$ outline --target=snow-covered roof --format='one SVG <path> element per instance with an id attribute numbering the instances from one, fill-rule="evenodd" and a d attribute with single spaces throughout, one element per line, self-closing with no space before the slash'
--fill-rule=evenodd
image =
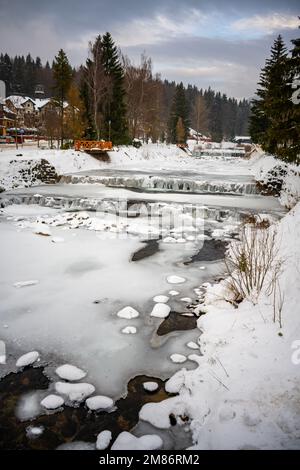
<path id="1" fill-rule="evenodd" d="M 38 98 L 34 100 L 35 105 L 37 109 L 41 109 L 44 106 L 50 102 L 50 98 L 44 98 L 42 99 Z"/>
<path id="2" fill-rule="evenodd" d="M 10 100 L 16 109 L 21 109 L 26 102 L 30 100 L 33 104 L 35 104 L 34 100 L 31 98 L 27 96 L 13 95 L 10 96 L 5 99 L 7 100 L 5 101 Z"/>
<path id="3" fill-rule="evenodd" d="M 235 136 L 234 140 L 251 140 L 251 137 L 249 136 Z"/>

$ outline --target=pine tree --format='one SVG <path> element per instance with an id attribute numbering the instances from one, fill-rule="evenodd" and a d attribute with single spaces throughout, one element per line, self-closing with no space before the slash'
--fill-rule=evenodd
<path id="1" fill-rule="evenodd" d="M 253 140 L 261 144 L 264 150 L 270 153 L 278 154 L 279 148 L 286 147 L 288 140 L 288 128 L 287 124 L 288 102 L 291 92 L 291 88 L 288 79 L 287 68 L 288 62 L 287 51 L 281 36 L 279 35 L 275 41 L 271 49 L 271 58 L 267 59 L 265 67 L 263 68 L 260 76 L 259 87 L 256 93 L 259 99 L 253 99 L 250 122 L 250 130 Z"/>
<path id="2" fill-rule="evenodd" d="M 185 92 L 184 87 L 182 82 L 176 86 L 176 89 L 171 109 L 169 121 L 169 139 L 171 143 L 177 143 L 177 136 L 176 129 L 179 118 L 181 118 L 184 130 L 183 143 L 185 143 L 187 139 L 189 128 L 189 116 L 188 109 L 185 96 Z"/>
<path id="3" fill-rule="evenodd" d="M 53 63 L 54 92 L 58 105 L 60 109 L 60 130 L 61 146 L 63 146 L 64 134 L 64 104 L 66 100 L 69 89 L 71 85 L 72 79 L 72 69 L 69 63 L 66 53 L 61 49 L 55 59 Z"/>
<path id="4" fill-rule="evenodd" d="M 107 32 L 102 38 L 103 58 L 103 62 L 106 73 L 112 80 L 112 88 L 111 95 L 105 104 L 104 111 L 104 135 L 106 140 L 112 140 L 114 144 L 127 144 L 129 141 L 126 117 L 126 112 L 124 78 L 124 73 L 123 68 L 119 59 L 119 54 L 111 35 Z"/>

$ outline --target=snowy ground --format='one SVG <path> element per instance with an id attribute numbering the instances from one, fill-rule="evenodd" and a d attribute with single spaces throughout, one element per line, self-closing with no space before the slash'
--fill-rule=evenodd
<path id="1" fill-rule="evenodd" d="M 179 396 L 157 404 L 147 404 L 140 412 L 141 421 L 135 432 L 137 437 L 123 435 L 113 444 L 115 448 L 154 446 L 159 449 L 163 444 L 159 438 L 137 439 L 150 431 L 162 436 L 160 429 L 170 428 L 170 412 L 186 427 L 180 417 L 189 416 L 195 448 L 299 448 L 299 367 L 290 359 L 300 337 L 298 318 L 299 249 L 294 242 L 300 234 L 299 206 L 280 221 L 278 232 L 281 254 L 286 260 L 282 283 L 285 296 L 282 329 L 272 322 L 273 311 L 270 299 L 265 294 L 255 306 L 246 300 L 236 309 L 227 302 L 214 299 L 214 293 L 220 293 L 220 283 L 208 288 L 205 297 L 206 314 L 198 320 L 198 330 L 176 332 L 160 337 L 154 332 L 170 309 L 190 315 L 188 304 L 203 300 L 203 284 L 225 272 L 221 261 L 198 261 L 188 265 L 182 264 L 200 251 L 205 240 L 230 240 L 236 236 L 242 215 L 251 211 L 272 215 L 274 222 L 286 212 L 277 199 L 246 192 L 265 161 L 259 156 L 250 161 L 237 158 L 192 158 L 176 147 L 151 144 L 140 149 L 122 148 L 110 154 L 111 163 L 100 162 L 83 153 L 28 148 L 13 150 L 0 150 L 0 185 L 7 190 L 0 195 L 0 244 L 2 268 L 0 275 L 0 339 L 6 343 L 6 357 L 1 366 L 0 373 L 16 369 L 15 363 L 18 355 L 37 350 L 40 360 L 47 362 L 49 375 L 57 381 L 56 368 L 66 363 L 75 365 L 87 373 L 81 386 L 64 393 L 64 385 L 52 386 L 45 404 L 61 404 L 60 395 L 68 401 L 71 393 L 104 395 L 113 399 L 124 393 L 128 379 L 140 373 L 167 378 L 174 374 L 166 386 L 170 392 L 179 392 Z M 102 182 L 94 181 L 24 188 L 18 165 L 9 162 L 17 158 L 21 166 L 42 158 L 48 159 L 59 174 L 102 178 Z M 142 186 L 139 192 L 132 191 L 123 174 L 133 182 L 154 176 L 179 180 L 217 182 L 213 192 L 211 186 L 202 194 L 159 187 L 153 192 Z M 131 261 L 132 255 L 145 246 L 144 240 L 156 238 L 159 250 L 144 260 Z M 122 175 L 124 187 L 108 187 L 111 175 Z M 226 183 L 241 185 L 240 195 L 225 194 Z M 109 441 L 107 433 L 99 438 L 99 448 Z M 31 405 L 46 397 L 34 396 Z M 37 414 L 42 406 L 32 406 Z"/>

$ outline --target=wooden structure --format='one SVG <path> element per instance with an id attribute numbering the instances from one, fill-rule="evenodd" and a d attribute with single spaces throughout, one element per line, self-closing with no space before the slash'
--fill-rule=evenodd
<path id="1" fill-rule="evenodd" d="M 113 146 L 111 141 L 106 141 L 86 140 L 75 140 L 74 146 L 75 150 L 79 151 L 80 150 L 91 152 L 99 153 L 100 152 L 106 152 L 110 150 L 112 150 Z"/>

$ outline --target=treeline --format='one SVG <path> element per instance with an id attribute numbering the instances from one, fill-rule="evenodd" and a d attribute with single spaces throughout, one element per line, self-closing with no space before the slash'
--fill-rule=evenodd
<path id="1" fill-rule="evenodd" d="M 45 93 L 45 97 L 51 97 L 53 92 L 53 70 L 48 61 L 43 65 L 40 58 L 33 59 L 29 53 L 27 56 L 19 56 L 11 57 L 6 53 L 0 53 L 0 79 L 6 83 L 6 90 L 7 96 L 14 94 L 22 94 L 27 96 L 34 97 L 35 91 L 37 85 L 42 85 Z"/>
<path id="2" fill-rule="evenodd" d="M 253 141 L 259 143 L 266 152 L 273 154 L 283 160 L 290 162 L 300 163 L 300 51 L 300 38 L 291 41 L 293 46 L 289 54 L 280 34 L 275 41 L 271 49 L 271 56 L 266 61 L 265 66 L 261 72 L 256 95 L 258 96 L 252 102 L 252 106 L 250 124 L 250 131 Z"/>
<path id="3" fill-rule="evenodd" d="M 44 66 L 38 57 L 34 60 L 30 55 L 11 58 L 6 54 L 0 54 L 0 78 L 6 82 L 8 95 L 16 93 L 34 96 L 37 85 L 43 85 L 46 97 L 53 97 L 59 101 L 61 112 L 61 137 L 71 135 L 64 128 L 64 117 L 63 100 L 69 99 L 70 91 L 77 108 L 82 115 L 80 119 L 76 119 L 76 132 L 87 138 L 110 139 L 116 144 L 128 143 L 134 138 L 157 140 L 184 143 L 187 137 L 189 126 L 200 133 L 211 136 L 213 140 L 231 139 L 236 135 L 247 135 L 250 106 L 247 100 L 240 101 L 210 89 L 204 90 L 192 85 L 185 86 L 166 80 L 162 80 L 161 76 L 153 73 L 151 59 L 143 54 L 137 66 L 117 48 L 110 34 L 100 35 L 94 42 L 89 44 L 89 54 L 85 64 L 76 69 L 72 68 L 64 51 L 60 51 L 51 65 L 47 62 Z M 62 84 L 65 79 L 65 84 L 62 91 Z"/>

